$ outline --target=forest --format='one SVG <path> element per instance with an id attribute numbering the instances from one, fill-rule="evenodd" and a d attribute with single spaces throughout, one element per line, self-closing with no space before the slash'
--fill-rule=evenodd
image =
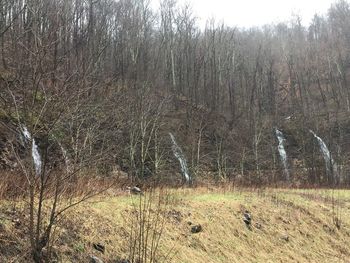
<path id="1" fill-rule="evenodd" d="M 0 0 L 0 200 L 27 198 L 29 206 L 24 209 L 28 215 L 29 241 L 34 262 L 45 262 L 43 250 L 48 244 L 59 218 L 69 209 L 109 189 L 126 188 L 135 192 L 154 187 L 225 187 L 346 188 L 350 185 L 350 5 L 346 0 L 335 1 L 325 14 L 316 14 L 308 26 L 303 25 L 301 16 L 294 15 L 282 22 L 253 28 L 233 27 L 209 18 L 204 28 L 200 27 L 191 5 L 181 5 L 175 0 L 161 0 L 159 9 L 153 9 L 150 0 Z M 340 218 L 333 202 L 333 223 L 340 228 Z M 127 262 L 152 262 L 140 259 Z M 0 205 L 0 231 L 2 221 Z"/>
<path id="2" fill-rule="evenodd" d="M 20 144 L 21 130 L 26 127 L 38 143 L 46 173 L 63 169 L 68 159 L 71 170 L 103 176 L 120 171 L 131 180 L 155 180 L 179 184 L 181 180 L 180 167 L 172 154 L 170 132 L 174 134 L 186 157 L 190 172 L 198 183 L 202 180 L 224 181 L 233 180 L 248 184 L 269 184 L 285 182 L 298 185 L 348 185 L 350 181 L 347 155 L 349 150 L 348 114 L 350 110 L 350 91 L 348 87 L 350 35 L 350 9 L 348 1 L 339 1 L 333 4 L 325 16 L 315 15 L 309 27 L 302 26 L 298 16 L 291 17 L 288 22 L 247 29 L 229 27 L 209 19 L 204 29 L 199 28 L 189 5 L 179 6 L 172 0 L 162 0 L 160 10 L 152 10 L 148 0 L 57 1 L 43 0 L 3 0 L 0 6 L 0 30 L 1 52 L 0 57 L 1 163 L 4 170 L 32 170 L 30 162 L 19 166 L 17 160 L 24 160 L 28 152 Z M 317 141 L 309 129 L 324 140 L 337 166 L 337 176 L 327 170 Z M 285 174 L 278 152 L 278 142 L 274 129 L 283 132 L 290 178 Z"/>

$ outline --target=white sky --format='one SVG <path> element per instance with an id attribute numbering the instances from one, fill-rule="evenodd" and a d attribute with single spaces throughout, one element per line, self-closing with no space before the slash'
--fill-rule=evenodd
<path id="1" fill-rule="evenodd" d="M 215 17 L 215 21 L 220 22 L 224 21 L 226 25 L 244 27 L 261 26 L 261 25 L 287 21 L 291 19 L 293 14 L 297 14 L 301 16 L 303 25 L 308 25 L 315 13 L 321 14 L 325 14 L 333 2 L 334 4 L 334 0 L 178 0 L 178 4 L 188 3 L 191 5 L 195 15 L 198 19 L 198 24 L 203 28 L 208 17 L 209 18 Z M 152 0 L 152 6 L 157 8 L 159 5 L 159 0 Z"/>

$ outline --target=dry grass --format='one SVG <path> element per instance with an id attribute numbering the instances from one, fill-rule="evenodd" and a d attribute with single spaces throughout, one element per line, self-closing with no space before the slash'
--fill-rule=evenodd
<path id="1" fill-rule="evenodd" d="M 188 189 L 172 190 L 168 210 L 164 215 L 166 219 L 160 249 L 163 254 L 173 253 L 172 262 L 196 263 L 201 262 L 349 262 L 350 256 L 349 246 L 350 238 L 350 191 L 340 190 L 335 192 L 323 190 L 269 190 L 259 191 L 239 190 L 232 191 L 202 188 L 194 190 Z M 128 223 L 133 215 L 133 202 L 138 202 L 137 197 L 123 196 L 104 196 L 81 205 L 69 211 L 61 221 L 57 232 L 55 248 L 60 262 L 87 262 L 89 255 L 95 255 L 107 262 L 113 262 L 117 259 L 127 257 Z M 10 262 L 11 253 L 16 253 L 17 257 L 25 250 L 25 242 L 19 236 L 24 235 L 23 230 L 16 228 L 9 214 L 7 219 L 0 219 L 0 248 L 0 257 L 5 258 L 0 262 Z M 337 199 L 342 222 L 340 230 L 336 228 L 332 220 L 333 211 L 331 199 L 333 194 Z M 252 214 L 252 230 L 247 229 L 242 219 L 242 212 L 245 208 Z M 191 234 L 189 223 L 203 225 L 203 231 L 197 234 Z M 106 245 L 106 252 L 102 254 L 91 247 L 94 242 Z M 3 203 L 0 210 L 4 214 L 12 209 L 10 202 Z M 4 243 L 9 253 L 5 254 Z"/>

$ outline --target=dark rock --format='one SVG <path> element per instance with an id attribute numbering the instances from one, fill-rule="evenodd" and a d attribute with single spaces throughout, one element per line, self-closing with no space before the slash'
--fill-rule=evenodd
<path id="1" fill-rule="evenodd" d="M 202 231 L 202 227 L 199 223 L 199 225 L 195 225 L 191 227 L 191 233 L 198 233 Z"/>
<path id="2" fill-rule="evenodd" d="M 243 214 L 243 220 L 246 225 L 249 226 L 251 225 L 251 216 L 249 212 L 249 211 L 246 210 Z"/>
<path id="3" fill-rule="evenodd" d="M 168 216 L 173 218 L 174 219 L 178 222 L 181 222 L 182 218 L 182 215 L 180 211 L 177 211 L 173 209 L 174 210 L 172 210 L 168 212 Z"/>
<path id="4" fill-rule="evenodd" d="M 282 235 L 281 238 L 282 239 L 286 241 L 287 243 L 289 240 L 289 238 L 288 233 L 287 235 L 286 233 Z"/>
<path id="5" fill-rule="evenodd" d="M 256 224 L 255 222 L 255 226 L 257 229 L 261 229 L 262 227 L 262 225 L 261 224 L 257 222 Z"/>
<path id="6" fill-rule="evenodd" d="M 101 244 L 97 243 L 96 245 L 94 242 L 93 247 L 93 248 L 102 253 L 106 252 L 105 251 L 105 246 Z"/>
<path id="7" fill-rule="evenodd" d="M 103 263 L 103 261 L 97 257 L 95 256 L 90 256 L 90 263 Z"/>
<path id="8" fill-rule="evenodd" d="M 192 225 L 192 222 L 190 221 L 187 222 L 188 225 Z"/>
<path id="9" fill-rule="evenodd" d="M 127 187 L 127 192 L 128 190 L 131 194 L 138 195 L 142 195 L 142 191 L 139 187 L 135 186 L 131 187 Z"/>

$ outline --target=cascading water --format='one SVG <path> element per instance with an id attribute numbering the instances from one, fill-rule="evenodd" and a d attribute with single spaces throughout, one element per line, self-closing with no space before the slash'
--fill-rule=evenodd
<path id="1" fill-rule="evenodd" d="M 28 129 L 24 126 L 23 125 L 22 131 L 25 141 L 29 141 L 32 140 L 32 150 L 31 148 L 32 157 L 34 164 L 35 171 L 37 176 L 39 176 L 41 173 L 42 164 L 41 157 L 39 152 L 38 147 L 36 143 L 34 137 L 33 139 Z"/>
<path id="2" fill-rule="evenodd" d="M 41 174 L 41 170 L 42 164 L 41 157 L 39 152 L 38 147 L 36 143 L 34 137 L 32 140 L 32 156 L 34 163 L 36 174 L 37 175 L 39 176 Z"/>
<path id="3" fill-rule="evenodd" d="M 181 166 L 181 170 L 184 177 L 187 183 L 191 182 L 191 178 L 188 171 L 186 159 L 181 149 L 177 144 L 175 138 L 172 133 L 169 133 L 170 136 L 172 141 L 172 148 L 174 155 L 178 160 Z"/>
<path id="4" fill-rule="evenodd" d="M 331 154 L 328 148 L 322 139 L 318 136 L 311 130 L 309 130 L 317 140 L 326 165 L 327 173 L 332 173 L 333 177 L 334 178 L 337 174 L 337 168 L 336 164 L 331 156 Z"/>
<path id="5" fill-rule="evenodd" d="M 284 146 L 285 140 L 284 136 L 282 132 L 276 128 L 275 130 L 276 136 L 278 140 L 279 144 L 278 146 L 278 150 L 280 157 L 281 160 L 283 164 L 285 173 L 286 179 L 288 182 L 290 179 L 289 171 L 288 167 L 287 156 L 286 151 Z"/>
<path id="6" fill-rule="evenodd" d="M 31 136 L 27 128 L 24 126 L 22 129 L 22 133 L 26 141 L 27 140 L 31 140 Z"/>

